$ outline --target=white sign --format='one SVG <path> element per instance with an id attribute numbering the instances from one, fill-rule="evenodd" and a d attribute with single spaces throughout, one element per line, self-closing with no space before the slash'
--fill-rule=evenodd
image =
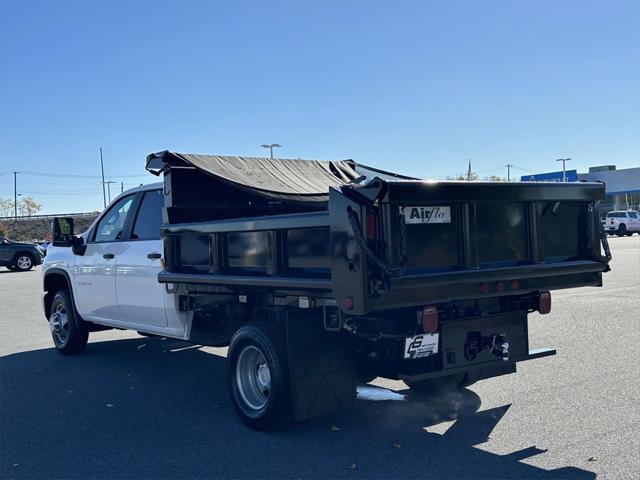
<path id="1" fill-rule="evenodd" d="M 404 359 L 414 359 L 429 356 L 438 353 L 438 345 L 439 333 L 433 334 L 424 334 L 406 338 L 405 342 Z"/>
<path id="2" fill-rule="evenodd" d="M 451 210 L 449 206 L 440 206 L 418 207 L 408 206 L 406 207 L 402 207 L 406 224 L 418 224 L 451 223 Z"/>

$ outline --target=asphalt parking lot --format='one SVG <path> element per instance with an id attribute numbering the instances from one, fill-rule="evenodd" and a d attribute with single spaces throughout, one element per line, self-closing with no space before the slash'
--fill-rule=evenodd
<path id="1" fill-rule="evenodd" d="M 610 239 L 614 259 L 603 288 L 585 288 L 554 293 L 552 314 L 530 317 L 531 346 L 556 347 L 558 355 L 521 364 L 517 374 L 485 381 L 443 398 L 377 401 L 359 400 L 354 410 L 292 426 L 284 431 L 261 433 L 248 430 L 235 418 L 225 388 L 225 350 L 199 347 L 172 340 L 143 338 L 134 332 L 110 331 L 93 334 L 85 355 L 65 358 L 54 351 L 40 303 L 40 270 L 15 274 L 4 269 L 0 271 L 1 478 L 348 478 L 639 478 L 640 460 L 640 236 Z M 402 383 L 378 381 L 374 383 L 404 393 Z"/>

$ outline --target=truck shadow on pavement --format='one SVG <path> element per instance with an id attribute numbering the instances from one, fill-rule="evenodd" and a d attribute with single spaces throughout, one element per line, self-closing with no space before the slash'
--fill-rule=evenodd
<path id="1" fill-rule="evenodd" d="M 1 478 L 311 478 L 555 478 L 592 479 L 596 474 L 572 466 L 549 471 L 520 462 L 543 451 L 533 447 L 506 455 L 496 455 L 475 447 L 485 442 L 510 405 L 479 412 L 480 400 L 470 389 L 438 399 L 398 401 L 358 401 L 353 410 L 291 426 L 286 430 L 264 433 L 249 430 L 236 418 L 226 392 L 226 359 L 182 342 L 155 338 L 144 338 L 90 343 L 84 356 L 65 357 L 50 349 L 11 354 L 1 358 Z"/>

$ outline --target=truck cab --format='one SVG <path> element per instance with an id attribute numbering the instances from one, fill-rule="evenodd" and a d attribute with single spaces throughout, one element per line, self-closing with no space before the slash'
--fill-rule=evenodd
<path id="1" fill-rule="evenodd" d="M 163 243 L 160 237 L 164 202 L 161 184 L 156 183 L 132 189 L 118 196 L 79 238 L 83 246 L 71 248 L 51 245 L 43 265 L 44 297 L 45 312 L 49 312 L 55 295 L 62 285 L 66 288 L 74 302 L 77 315 L 90 325 L 131 329 L 183 339 L 188 339 L 185 320 L 175 309 L 173 298 L 164 285 L 158 283 L 157 278 L 162 269 Z"/>

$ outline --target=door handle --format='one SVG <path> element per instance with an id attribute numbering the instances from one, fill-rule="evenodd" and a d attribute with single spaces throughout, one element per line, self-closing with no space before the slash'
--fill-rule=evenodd
<path id="1" fill-rule="evenodd" d="M 147 258 L 150 259 L 160 259 L 162 255 L 162 254 L 154 252 L 147 254 Z"/>
<path id="2" fill-rule="evenodd" d="M 112 253 L 105 253 L 104 255 L 103 253 L 103 258 L 106 259 L 114 259 L 115 255 Z"/>

